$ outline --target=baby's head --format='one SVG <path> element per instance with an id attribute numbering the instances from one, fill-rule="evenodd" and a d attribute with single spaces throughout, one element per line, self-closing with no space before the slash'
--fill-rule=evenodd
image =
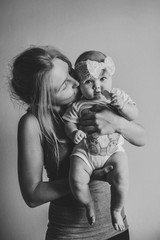
<path id="1" fill-rule="evenodd" d="M 75 63 L 75 67 L 76 77 L 80 84 L 80 87 L 82 95 L 87 99 L 92 99 L 96 98 L 96 99 L 100 97 L 104 90 L 110 92 L 112 88 L 112 75 L 114 74 L 115 70 L 115 66 L 113 60 L 108 56 L 98 51 L 89 51 L 82 53 L 78 58 Z"/>

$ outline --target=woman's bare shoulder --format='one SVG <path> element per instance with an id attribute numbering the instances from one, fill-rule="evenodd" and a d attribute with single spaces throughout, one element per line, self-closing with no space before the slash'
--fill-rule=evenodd
<path id="1" fill-rule="evenodd" d="M 39 125 L 37 118 L 31 113 L 28 113 L 28 112 L 22 116 L 19 121 L 19 125 L 25 126 L 28 127 L 26 126 L 30 127 L 33 127 L 34 125 L 34 127 Z"/>
<path id="2" fill-rule="evenodd" d="M 23 115 L 20 119 L 18 125 L 18 129 L 19 133 L 24 133 L 22 132 L 34 135 L 36 134 L 41 135 L 40 126 L 38 120 L 34 115 L 30 113 L 27 113 Z"/>

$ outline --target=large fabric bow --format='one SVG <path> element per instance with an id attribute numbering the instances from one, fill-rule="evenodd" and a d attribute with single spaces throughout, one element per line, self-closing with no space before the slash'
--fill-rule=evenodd
<path id="1" fill-rule="evenodd" d="M 106 57 L 104 62 L 100 62 L 89 60 L 86 61 L 87 68 L 89 72 L 94 78 L 98 78 L 101 73 L 102 70 L 105 69 L 106 69 L 108 74 L 111 76 L 115 73 L 115 65 L 111 57 L 108 56 Z"/>

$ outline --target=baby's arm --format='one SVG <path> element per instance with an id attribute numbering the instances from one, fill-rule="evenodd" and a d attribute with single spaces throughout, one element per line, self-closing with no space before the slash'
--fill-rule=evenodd
<path id="1" fill-rule="evenodd" d="M 111 93 L 111 102 L 110 104 L 115 107 L 118 111 L 120 115 L 127 119 L 127 120 L 132 121 L 136 119 L 138 115 L 138 109 L 136 105 L 133 101 L 128 101 L 124 99 L 123 95 L 119 94 L 118 95 L 116 91 L 115 93 Z"/>
<path id="2" fill-rule="evenodd" d="M 77 144 L 84 138 L 86 138 L 86 134 L 82 131 L 78 129 L 76 124 L 72 122 L 69 122 L 65 121 L 65 130 L 67 135 L 73 142 Z"/>

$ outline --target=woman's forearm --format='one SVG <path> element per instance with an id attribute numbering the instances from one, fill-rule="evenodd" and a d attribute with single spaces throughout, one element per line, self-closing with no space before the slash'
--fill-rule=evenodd
<path id="1" fill-rule="evenodd" d="M 132 121 L 129 121 L 121 117 L 118 119 L 117 126 L 115 126 L 116 131 L 122 135 L 127 141 L 134 145 L 139 146 L 144 146 L 146 143 L 146 136 L 145 129 L 139 124 Z"/>
<path id="2" fill-rule="evenodd" d="M 36 207 L 45 203 L 50 202 L 65 196 L 69 194 L 70 193 L 70 189 L 68 180 L 67 179 L 63 179 L 63 180 L 54 181 L 50 182 L 39 182 L 35 188 L 32 188 L 32 190 L 26 192 L 23 187 L 22 194 L 24 199 L 27 205 L 32 208 L 35 207 Z"/>
<path id="3" fill-rule="evenodd" d="M 106 134 L 110 133 L 108 130 L 108 128 L 112 126 L 112 127 L 116 133 L 117 132 L 120 133 L 127 141 L 136 146 L 144 146 L 146 143 L 146 133 L 144 128 L 139 124 L 132 121 L 130 121 L 121 116 L 116 114 L 113 112 L 106 110 L 105 110 L 98 113 L 96 115 L 96 120 L 98 123 L 99 128 L 101 129 L 101 133 Z M 104 118 L 105 120 L 105 125 L 104 122 Z"/>
<path id="4" fill-rule="evenodd" d="M 83 128 L 86 132 L 92 133 L 97 132 L 102 135 L 109 134 L 116 132 L 120 133 L 127 141 L 134 145 L 139 146 L 144 146 L 146 143 L 146 136 L 145 129 L 139 124 L 132 121 L 130 121 L 115 113 L 110 110 L 106 109 L 102 109 L 102 110 L 96 113 L 90 111 L 90 112 L 81 119 L 81 124 Z"/>

